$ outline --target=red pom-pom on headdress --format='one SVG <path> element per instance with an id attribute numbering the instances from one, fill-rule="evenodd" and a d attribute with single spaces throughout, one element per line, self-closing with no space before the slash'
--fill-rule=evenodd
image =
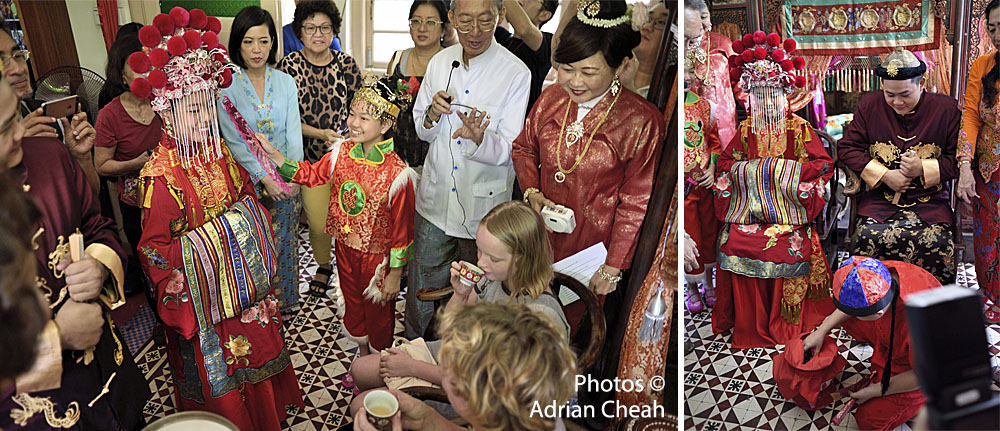
<path id="1" fill-rule="evenodd" d="M 747 34 L 742 38 L 742 42 L 744 49 L 750 49 L 754 44 L 753 38 L 753 34 Z"/>
<path id="2" fill-rule="evenodd" d="M 220 76 L 220 88 L 228 88 L 232 83 L 232 70 L 228 68 L 224 68 Z"/>
<path id="3" fill-rule="evenodd" d="M 150 84 L 153 88 L 159 89 L 165 87 L 167 83 L 167 77 L 164 71 L 157 69 L 151 70 L 148 76 L 148 80 Z"/>
<path id="4" fill-rule="evenodd" d="M 187 26 L 189 22 L 190 18 L 190 13 L 186 10 L 180 6 L 176 6 L 170 10 L 169 15 L 173 22 L 176 27 L 182 28 Z"/>
<path id="5" fill-rule="evenodd" d="M 780 36 L 776 33 L 771 33 L 767 36 L 766 40 L 769 46 L 773 47 L 777 47 L 781 44 L 781 40 Z"/>
<path id="6" fill-rule="evenodd" d="M 759 30 L 754 33 L 753 34 L 752 39 L 755 44 L 762 44 L 765 42 L 766 38 L 766 33 L 760 30 Z"/>
<path id="7" fill-rule="evenodd" d="M 189 30 L 183 34 L 183 38 L 186 43 L 187 49 L 192 50 L 199 49 L 202 45 L 202 40 L 201 35 L 198 31 L 194 30 Z"/>
<path id="8" fill-rule="evenodd" d="M 221 23 L 219 19 L 213 16 L 207 17 L 207 23 L 205 29 L 207 31 L 211 31 L 217 34 L 221 31 Z"/>
<path id="9" fill-rule="evenodd" d="M 783 71 L 787 72 L 792 70 L 794 67 L 792 60 L 786 59 L 782 61 L 781 60 L 780 65 Z"/>
<path id="10" fill-rule="evenodd" d="M 805 65 L 805 60 L 801 57 L 794 57 L 792 60 L 795 69 L 799 70 L 803 69 Z"/>
<path id="11" fill-rule="evenodd" d="M 797 47 L 795 40 L 794 40 L 790 38 L 788 39 L 787 39 L 783 42 L 783 46 L 786 52 L 789 53 L 793 52 Z"/>
<path id="12" fill-rule="evenodd" d="M 150 60 L 148 56 L 144 53 L 140 51 L 132 53 L 128 58 L 128 64 L 132 71 L 138 74 L 144 74 L 150 70 Z"/>
<path id="13" fill-rule="evenodd" d="M 204 29 L 207 24 L 207 15 L 203 10 L 199 9 L 192 9 L 190 12 L 190 16 L 189 27 L 195 29 L 200 30 Z"/>
<path id="14" fill-rule="evenodd" d="M 795 86 L 799 87 L 800 88 L 804 88 L 806 84 L 806 78 L 803 76 L 796 76 L 795 79 Z"/>
<path id="15" fill-rule="evenodd" d="M 219 43 L 219 39 L 216 33 L 210 31 L 206 31 L 201 38 L 205 49 L 209 51 L 217 47 Z"/>
<path id="16" fill-rule="evenodd" d="M 754 51 L 754 58 L 758 60 L 762 60 L 766 58 L 767 56 L 767 52 L 765 48 L 763 47 L 756 47 Z"/>
<path id="17" fill-rule="evenodd" d="M 782 62 L 785 58 L 785 52 L 780 49 L 776 49 L 771 52 L 771 57 L 774 61 L 778 62 Z"/>
<path id="18" fill-rule="evenodd" d="M 737 40 L 732 43 L 732 51 L 738 53 L 742 52 L 745 48 L 741 40 Z"/>
<path id="19" fill-rule="evenodd" d="M 158 48 L 151 50 L 149 55 L 149 59 L 152 66 L 157 68 L 161 68 L 165 66 L 169 60 L 169 54 L 165 50 Z"/>
<path id="20" fill-rule="evenodd" d="M 730 68 L 734 68 L 738 67 L 736 61 L 738 57 L 736 54 L 729 56 L 728 60 L 728 64 Z"/>
<path id="21" fill-rule="evenodd" d="M 739 81 L 740 77 L 741 77 L 742 73 L 739 69 L 731 69 L 730 72 L 730 77 L 731 81 Z"/>
<path id="22" fill-rule="evenodd" d="M 130 90 L 133 94 L 141 99 L 148 99 L 151 94 L 151 86 L 148 80 L 145 78 L 140 77 L 133 80 L 130 85 Z"/>
<path id="23" fill-rule="evenodd" d="M 160 36 L 173 34 L 175 27 L 173 20 L 166 14 L 161 13 L 155 16 L 151 24 L 160 32 Z"/>
<path id="24" fill-rule="evenodd" d="M 175 56 L 183 55 L 187 48 L 187 44 L 184 38 L 180 36 L 174 36 L 167 40 L 167 49 L 169 53 Z"/>
<path id="25" fill-rule="evenodd" d="M 148 25 L 141 27 L 138 33 L 138 37 L 141 43 L 145 47 L 154 47 L 160 44 L 162 39 L 161 32 L 155 27 L 151 25 Z"/>
<path id="26" fill-rule="evenodd" d="M 741 55 L 741 57 L 745 63 L 748 63 L 754 61 L 754 52 L 748 49 L 743 51 Z"/>

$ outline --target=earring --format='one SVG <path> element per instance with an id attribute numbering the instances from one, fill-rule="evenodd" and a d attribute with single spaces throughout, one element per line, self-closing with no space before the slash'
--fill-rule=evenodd
<path id="1" fill-rule="evenodd" d="M 621 84 L 619 78 L 618 73 L 616 73 L 610 88 L 610 92 L 612 96 L 617 96 L 621 88 Z"/>

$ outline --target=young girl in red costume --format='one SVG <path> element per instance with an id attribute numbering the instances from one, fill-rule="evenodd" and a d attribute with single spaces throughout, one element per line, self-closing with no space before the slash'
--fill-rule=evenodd
<path id="1" fill-rule="evenodd" d="M 269 157 L 278 167 L 278 172 L 284 179 L 310 187 L 331 182 L 334 187 L 325 231 L 335 238 L 335 256 L 345 303 L 344 325 L 349 338 L 358 343 L 360 355 L 391 347 L 394 326 L 393 303 L 399 291 L 401 271 L 410 258 L 413 236 L 415 172 L 395 153 L 393 139 L 384 137 L 394 126 L 399 113 L 416 92 L 416 81 L 378 80 L 368 75 L 364 87 L 354 94 L 347 123 L 351 139 L 332 142 L 332 151 L 323 156 L 318 163 L 298 162 L 286 158 L 271 146 L 261 134 L 257 135 Z"/>

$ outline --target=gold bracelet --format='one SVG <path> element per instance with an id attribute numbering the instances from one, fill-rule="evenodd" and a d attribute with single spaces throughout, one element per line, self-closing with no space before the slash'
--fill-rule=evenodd
<path id="1" fill-rule="evenodd" d="M 529 199 L 528 199 L 530 195 L 536 193 L 540 193 L 540 189 L 532 187 L 526 189 L 523 194 L 523 198 L 524 202 L 530 205 Z"/>
<path id="2" fill-rule="evenodd" d="M 957 166 L 961 167 L 964 164 L 971 164 L 971 161 L 967 160 L 960 160 L 959 162 L 958 160 Z"/>
<path id="3" fill-rule="evenodd" d="M 622 278 L 621 273 L 613 276 L 608 273 L 604 270 L 604 264 L 598 268 L 597 272 L 601 279 L 609 282 L 613 284 L 617 284 Z"/>

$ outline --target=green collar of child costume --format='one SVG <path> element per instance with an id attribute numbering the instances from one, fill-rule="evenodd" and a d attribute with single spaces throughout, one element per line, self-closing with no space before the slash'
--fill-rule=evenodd
<path id="1" fill-rule="evenodd" d="M 394 142 L 392 137 L 376 144 L 372 150 L 365 156 L 363 146 L 361 143 L 357 143 L 350 149 L 349 156 L 360 163 L 374 165 L 382 164 L 385 160 L 385 153 L 389 152 L 394 150 Z"/>

